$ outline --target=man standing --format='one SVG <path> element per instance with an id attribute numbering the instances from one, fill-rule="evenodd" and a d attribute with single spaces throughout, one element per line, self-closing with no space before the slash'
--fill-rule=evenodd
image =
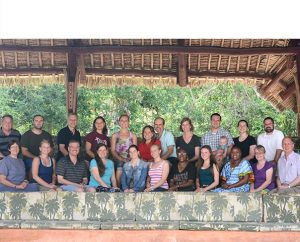
<path id="1" fill-rule="evenodd" d="M 154 127 L 156 131 L 157 132 L 161 143 L 162 149 L 162 153 L 161 157 L 162 159 L 170 161 L 170 162 L 172 165 L 176 164 L 177 160 L 176 156 L 177 158 L 175 147 L 175 142 L 173 134 L 165 129 L 164 130 L 165 121 L 163 118 L 159 117 L 154 120 Z"/>
<path id="2" fill-rule="evenodd" d="M 67 156 L 68 154 L 68 148 L 70 140 L 76 140 L 81 146 L 81 139 L 80 132 L 76 129 L 77 123 L 77 115 L 74 113 L 69 113 L 68 115 L 67 126 L 61 129 L 58 134 L 57 136 L 58 152 L 57 157 L 57 161 L 64 156 Z"/>
<path id="3" fill-rule="evenodd" d="M 216 151 L 219 144 L 220 139 L 222 136 L 226 136 L 228 141 L 228 145 L 227 154 L 229 154 L 234 143 L 231 135 L 228 131 L 221 128 L 221 115 L 218 113 L 213 113 L 210 118 L 211 120 L 211 130 L 205 134 L 204 135 L 201 139 L 201 146 L 205 145 L 209 145 L 211 147 L 212 151 Z"/>
<path id="4" fill-rule="evenodd" d="M 40 152 L 39 148 L 42 140 L 46 140 L 49 141 L 51 148 L 53 148 L 53 141 L 51 135 L 47 132 L 43 130 L 44 118 L 42 115 L 38 114 L 33 117 L 33 127 L 32 129 L 27 131 L 22 135 L 21 142 L 21 146 L 23 157 L 25 163 L 26 173 L 27 173 L 31 170 L 33 158 L 39 156 Z"/>
<path id="5" fill-rule="evenodd" d="M 285 137 L 282 142 L 283 149 L 283 153 L 278 161 L 278 175 L 276 180 L 278 189 L 272 192 L 277 192 L 281 194 L 294 193 L 300 193 L 300 155 L 294 152 L 294 144 L 291 138 L 289 137 Z"/>
<path id="6" fill-rule="evenodd" d="M 15 141 L 20 142 L 21 136 L 20 132 L 17 130 L 13 129 L 13 118 L 11 115 L 7 114 L 2 117 L 2 126 L 0 130 L 0 159 L 1 159 L 6 156 L 9 155 L 10 152 L 8 150 L 8 145 L 10 141 Z"/>
<path id="7" fill-rule="evenodd" d="M 257 139 L 257 144 L 265 147 L 266 152 L 265 157 L 266 155 L 266 160 L 269 161 L 276 163 L 279 159 L 282 151 L 282 141 L 284 137 L 283 133 L 281 131 L 274 129 L 274 122 L 273 118 L 267 116 L 264 120 L 264 127 L 265 133 L 260 134 Z"/>
<path id="8" fill-rule="evenodd" d="M 86 186 L 88 182 L 88 177 L 87 179 L 88 174 L 86 164 L 85 162 L 80 160 L 78 156 L 80 149 L 80 145 L 78 141 L 74 140 L 70 140 L 68 146 L 68 154 L 64 157 L 57 163 L 57 167 L 56 171 L 58 182 L 61 186 L 60 188 L 64 191 L 75 191 L 80 192 L 85 191 L 95 191 L 95 189 L 91 187 Z"/>

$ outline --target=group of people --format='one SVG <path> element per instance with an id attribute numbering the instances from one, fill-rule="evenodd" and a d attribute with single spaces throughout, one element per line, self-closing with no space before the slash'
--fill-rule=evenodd
<path id="1" fill-rule="evenodd" d="M 67 121 L 67 126 L 59 131 L 57 137 L 58 152 L 55 160 L 53 142 L 50 134 L 43 130 L 44 117 L 40 115 L 33 116 L 33 127 L 22 135 L 17 130 L 13 129 L 13 117 L 9 115 L 3 115 L 0 133 L 0 191 L 35 191 L 42 190 L 85 191 L 90 192 L 103 191 L 114 192 L 118 191 L 129 192 L 171 191 L 222 192 L 257 192 L 300 193 L 300 155 L 294 152 L 294 143 L 290 137 L 285 137 L 281 131 L 275 129 L 274 120 L 270 117 L 264 118 L 264 132 L 258 136 L 257 140 L 249 134 L 249 126 L 246 120 L 238 121 L 239 136 L 235 138 L 226 130 L 221 127 L 221 115 L 217 113 L 211 115 L 211 129 L 201 137 L 194 134 L 194 127 L 190 118 L 182 118 L 179 128 L 183 135 L 175 139 L 172 133 L 165 129 L 165 120 L 159 117 L 154 120 L 154 126 L 148 125 L 143 128 L 141 141 L 129 128 L 129 116 L 125 114 L 120 116 L 119 121 L 120 130 L 109 137 L 105 119 L 99 115 L 93 122 L 93 130 L 85 136 L 82 143 L 80 132 L 76 129 L 77 121 L 77 114 L 69 113 Z M 84 160 L 80 155 L 81 149 L 85 154 Z"/>

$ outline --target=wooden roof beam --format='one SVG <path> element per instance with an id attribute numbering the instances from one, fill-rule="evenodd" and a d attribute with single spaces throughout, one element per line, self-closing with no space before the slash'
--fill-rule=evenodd
<path id="1" fill-rule="evenodd" d="M 55 74 L 63 74 L 64 69 L 62 68 L 17 68 L 13 69 L 5 68 L 4 69 L 0 69 L 0 75 L 9 75 L 13 76 L 20 75 L 36 75 L 34 74 L 41 75 L 45 75 L 50 74 L 48 75 Z"/>
<path id="2" fill-rule="evenodd" d="M 186 86 L 188 83 L 188 71 L 187 64 L 185 56 L 185 54 L 180 53 L 179 55 L 178 53 L 177 71 L 177 84 L 182 87 Z M 178 41 L 178 45 L 180 46 L 184 46 L 185 42 L 184 39 L 179 39 Z"/>
<path id="3" fill-rule="evenodd" d="M 282 100 L 286 100 L 287 99 L 292 95 L 295 93 L 295 82 L 294 82 L 288 86 L 287 89 L 279 93 L 279 97 L 280 96 Z"/>
<path id="4" fill-rule="evenodd" d="M 77 46 L 37 46 L 15 45 L 0 45 L 0 51 L 13 51 L 46 52 L 59 52 L 66 53 L 64 52 L 85 53 L 155 53 L 178 54 L 204 54 L 227 55 L 241 56 L 256 55 L 269 55 L 278 54 L 293 55 L 300 54 L 300 46 L 290 47 L 266 47 L 244 48 L 229 48 L 225 47 L 205 46 L 170 46 L 166 45 L 156 46 L 152 45 L 146 46 L 137 45 L 127 46 L 107 45 L 103 45 L 95 46 L 97 45 Z"/>

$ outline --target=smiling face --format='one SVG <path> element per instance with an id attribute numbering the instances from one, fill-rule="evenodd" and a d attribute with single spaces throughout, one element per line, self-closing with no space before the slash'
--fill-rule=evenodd
<path id="1" fill-rule="evenodd" d="M 210 150 L 206 148 L 202 148 L 200 152 L 201 158 L 205 161 L 210 159 L 211 154 Z"/>
<path id="2" fill-rule="evenodd" d="M 127 116 L 122 116 L 119 121 L 119 126 L 120 124 L 121 129 L 128 129 L 129 127 L 129 120 Z"/>
<path id="3" fill-rule="evenodd" d="M 138 151 L 135 147 L 131 147 L 129 150 L 129 155 L 130 159 L 138 159 L 139 152 Z"/>
<path id="4" fill-rule="evenodd" d="M 154 160 L 160 158 L 161 151 L 160 148 L 156 145 L 152 145 L 150 149 L 151 156 L 152 156 Z"/>
<path id="5" fill-rule="evenodd" d="M 264 149 L 260 148 L 255 148 L 255 157 L 257 160 L 258 161 L 264 161 L 265 159 L 265 153 Z"/>
<path id="6" fill-rule="evenodd" d="M 103 120 L 100 118 L 98 118 L 95 122 L 95 127 L 97 131 L 101 131 L 102 132 L 105 125 L 105 121 L 104 123 Z"/>
<path id="7" fill-rule="evenodd" d="M 157 133 L 160 135 L 163 133 L 164 127 L 163 120 L 161 119 L 156 119 L 154 122 L 154 127 Z"/>
<path id="8" fill-rule="evenodd" d="M 249 130 L 248 129 L 246 122 L 242 121 L 240 122 L 239 123 L 238 128 L 240 133 L 245 133 Z"/>
<path id="9" fill-rule="evenodd" d="M 16 157 L 17 157 L 20 150 L 19 145 L 15 143 L 12 145 L 11 145 L 9 149 L 11 156 Z"/>
<path id="10" fill-rule="evenodd" d="M 101 146 L 97 149 L 97 153 L 98 155 L 101 159 L 105 159 L 107 157 L 108 151 L 106 147 L 105 146 Z"/>
<path id="11" fill-rule="evenodd" d="M 149 129 L 148 127 L 144 129 L 143 136 L 146 141 L 150 141 L 152 138 L 154 134 L 151 132 L 150 127 Z"/>
<path id="12" fill-rule="evenodd" d="M 240 161 L 241 157 L 241 153 L 240 149 L 239 149 L 235 147 L 233 149 L 232 147 L 231 154 L 231 160 L 234 161 Z"/>
<path id="13" fill-rule="evenodd" d="M 77 124 L 77 116 L 75 115 L 70 115 L 68 118 L 68 125 L 71 129 L 75 129 Z"/>
<path id="14" fill-rule="evenodd" d="M 179 149 L 177 152 L 177 156 L 180 163 L 187 162 L 188 162 L 188 158 L 187 154 L 185 150 Z"/>
<path id="15" fill-rule="evenodd" d="M 218 129 L 220 128 L 221 120 L 219 116 L 218 115 L 214 115 L 213 117 L 212 115 L 211 121 L 211 125 L 212 129 Z"/>
<path id="16" fill-rule="evenodd" d="M 80 146 L 79 143 L 75 142 L 71 142 L 73 143 L 69 143 L 68 149 L 69 155 L 73 156 L 77 156 L 78 155 L 80 150 Z"/>
<path id="17" fill-rule="evenodd" d="M 272 120 L 268 119 L 267 118 L 264 122 L 264 129 L 266 133 L 272 133 L 274 129 L 274 124 Z"/>
<path id="18" fill-rule="evenodd" d="M 42 143 L 40 147 L 39 146 L 40 154 L 47 155 L 50 153 L 51 149 L 51 147 L 49 143 L 45 142 L 46 143 Z"/>
<path id="19" fill-rule="evenodd" d="M 191 126 L 189 122 L 188 121 L 184 121 L 181 126 L 181 127 L 183 131 L 183 132 L 187 132 L 191 131 Z"/>
<path id="20" fill-rule="evenodd" d="M 289 138 L 287 137 L 283 139 L 282 143 L 283 149 L 286 154 L 289 154 L 293 152 L 294 148 L 294 144 L 293 141 Z"/>
<path id="21" fill-rule="evenodd" d="M 12 119 L 10 117 L 6 117 L 2 119 L 2 130 L 8 132 L 10 132 L 12 128 L 13 124 Z"/>

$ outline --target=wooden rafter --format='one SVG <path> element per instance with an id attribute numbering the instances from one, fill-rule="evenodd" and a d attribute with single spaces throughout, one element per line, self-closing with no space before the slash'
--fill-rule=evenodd
<path id="1" fill-rule="evenodd" d="M 288 86 L 287 89 L 281 92 L 280 92 L 279 96 L 280 96 L 282 100 L 286 100 L 287 99 L 292 95 L 294 94 L 295 90 L 295 82 L 294 82 Z"/>
<path id="2" fill-rule="evenodd" d="M 188 81 L 188 71 L 186 58 L 185 54 L 180 53 L 181 54 L 178 54 L 177 72 L 177 82 L 179 85 L 180 86 L 186 86 Z M 182 39 L 178 39 L 177 41 L 179 46 L 183 46 L 185 45 L 185 41 Z"/>

